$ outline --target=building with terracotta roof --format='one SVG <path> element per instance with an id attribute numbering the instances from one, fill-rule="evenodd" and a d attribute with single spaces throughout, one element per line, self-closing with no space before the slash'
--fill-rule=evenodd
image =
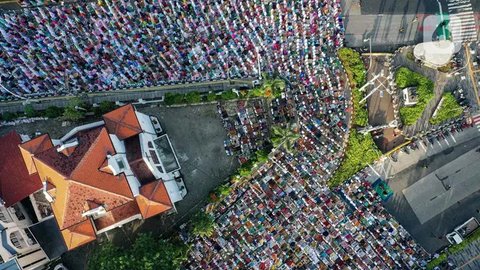
<path id="1" fill-rule="evenodd" d="M 182 200 L 186 193 L 183 181 L 180 177 L 180 166 L 167 134 L 163 134 L 157 118 L 137 112 L 133 105 L 126 105 L 104 115 L 102 121 L 76 127 L 58 140 L 52 139 L 46 134 L 18 145 L 29 177 L 36 177 L 40 180 L 43 194 L 50 204 L 67 249 L 70 250 L 95 240 L 98 235 L 137 219 L 145 219 L 159 214 L 175 211 L 174 203 Z"/>
<path id="2" fill-rule="evenodd" d="M 0 157 L 0 264 L 0 268 L 9 266 L 5 269 L 37 269 L 50 261 L 51 259 L 42 247 L 31 230 L 32 226 L 44 223 L 50 216 L 48 204 L 44 209 L 35 206 L 38 204 L 34 197 L 42 190 L 42 185 L 38 173 L 34 172 L 30 173 L 23 160 L 22 154 L 18 146 L 22 141 L 21 136 L 15 132 L 11 132 L 0 138 L 0 152 L 3 153 Z M 43 215 L 36 210 L 43 209 Z M 62 249 L 61 245 L 56 249 Z"/>

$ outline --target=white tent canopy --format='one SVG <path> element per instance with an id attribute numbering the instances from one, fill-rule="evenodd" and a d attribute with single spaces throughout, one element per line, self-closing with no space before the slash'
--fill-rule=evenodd
<path id="1" fill-rule="evenodd" d="M 414 54 L 415 58 L 421 60 L 427 65 L 435 67 L 440 67 L 445 65 L 449 63 L 453 56 L 455 47 L 451 41 L 447 40 L 440 40 L 438 41 L 434 41 L 421 43 L 415 46 L 414 50 Z"/>

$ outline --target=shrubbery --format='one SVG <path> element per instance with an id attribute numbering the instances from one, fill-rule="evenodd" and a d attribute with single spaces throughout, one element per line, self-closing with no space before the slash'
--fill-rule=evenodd
<path id="1" fill-rule="evenodd" d="M 404 107 L 400 108 L 400 116 L 403 124 L 408 125 L 412 125 L 421 117 L 424 110 L 429 101 L 434 97 L 433 89 L 434 85 L 432 81 L 425 77 L 404 67 L 398 69 L 395 75 L 395 79 L 397 86 L 401 88 L 412 87 L 416 87 L 416 93 L 418 97 L 418 102 L 413 106 Z"/>
<path id="2" fill-rule="evenodd" d="M 458 103 L 454 96 L 450 93 L 445 93 L 443 96 L 443 103 L 442 101 L 441 106 L 438 110 L 436 115 L 430 119 L 430 123 L 434 125 L 437 125 L 445 121 L 458 117 L 463 113 L 463 109 Z"/>
<path id="3" fill-rule="evenodd" d="M 359 133 L 354 129 L 350 130 L 349 140 L 345 152 L 345 156 L 341 164 L 327 184 L 331 187 L 334 187 L 339 185 L 344 181 L 349 178 L 369 164 L 373 163 L 381 154 L 374 142 L 370 133 L 363 135 Z"/>
<path id="4" fill-rule="evenodd" d="M 214 230 L 214 220 L 211 215 L 208 214 L 202 211 L 200 211 L 192 218 L 190 226 L 191 226 L 191 232 L 194 236 L 201 237 L 209 237 L 213 234 Z"/>
<path id="5" fill-rule="evenodd" d="M 352 100 L 355 117 L 352 120 L 353 124 L 360 126 L 364 126 L 368 125 L 368 111 L 365 104 L 360 104 L 360 102 L 364 97 L 364 93 L 360 92 L 358 89 L 365 84 L 366 80 L 366 72 L 364 64 L 361 58 L 359 53 L 352 49 L 348 48 L 342 48 L 338 50 L 338 55 L 344 67 L 350 82 L 350 85 L 352 89 Z"/>
<path id="6" fill-rule="evenodd" d="M 179 241 L 161 239 L 157 239 L 150 234 L 139 234 L 136 238 L 132 246 L 126 248 L 122 248 L 115 246 L 110 242 L 105 243 L 93 250 L 92 254 L 89 256 L 87 269 L 102 270 L 155 270 L 159 269 L 166 270 L 175 270 L 180 268 L 181 264 L 185 262 L 188 258 L 189 246 Z"/>

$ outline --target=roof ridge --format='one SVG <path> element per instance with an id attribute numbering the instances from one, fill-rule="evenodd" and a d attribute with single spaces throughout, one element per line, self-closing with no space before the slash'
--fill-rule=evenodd
<path id="1" fill-rule="evenodd" d="M 72 170 L 68 176 L 68 178 L 72 178 L 70 177 L 81 167 L 85 161 L 85 157 L 90 154 L 93 150 L 92 150 L 99 140 L 102 132 L 105 127 L 102 127 L 100 131 L 95 139 L 91 144 L 88 149 L 83 155 L 81 159 L 77 164 L 73 170 Z"/>
<path id="2" fill-rule="evenodd" d="M 124 196 L 124 195 L 113 192 L 107 190 L 101 189 L 91 185 L 83 183 L 73 179 L 67 179 L 67 181 L 72 182 L 75 184 L 81 185 L 87 187 L 103 192 L 117 196 L 130 200 L 134 200 L 130 197 Z"/>

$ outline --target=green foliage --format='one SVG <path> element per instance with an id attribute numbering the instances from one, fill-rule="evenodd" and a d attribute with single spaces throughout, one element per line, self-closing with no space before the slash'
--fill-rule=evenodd
<path id="1" fill-rule="evenodd" d="M 418 73 L 416 73 L 404 67 L 398 69 L 395 75 L 395 80 L 397 85 L 401 88 L 411 87 L 415 86 L 418 88 L 416 90 L 418 98 L 418 102 L 414 106 L 404 107 L 400 108 L 400 115 L 402 122 L 406 125 L 412 125 L 421 117 L 424 110 L 429 101 L 434 97 L 433 89 L 434 85 L 432 81 Z"/>
<path id="2" fill-rule="evenodd" d="M 109 112 L 112 111 L 117 108 L 117 106 L 114 102 L 108 101 L 101 101 L 98 107 L 94 107 L 94 109 L 93 110 L 96 116 L 100 116 Z"/>
<path id="3" fill-rule="evenodd" d="M 364 64 L 358 52 L 350 48 L 345 48 L 345 47 L 338 50 L 338 55 L 346 71 L 348 77 L 350 81 L 352 88 L 361 87 L 366 81 L 366 72 Z"/>
<path id="4" fill-rule="evenodd" d="M 192 218 L 191 222 L 191 231 L 193 235 L 200 237 L 209 237 L 213 234 L 214 230 L 214 219 L 208 214 L 202 211 L 200 212 L 199 212 Z"/>
<path id="5" fill-rule="evenodd" d="M 167 93 L 166 92 L 164 101 L 166 105 L 180 104 L 184 103 L 184 96 L 183 94 L 175 93 Z"/>
<path id="6" fill-rule="evenodd" d="M 200 93 L 196 91 L 193 91 L 186 94 L 185 95 L 185 99 L 188 104 L 192 104 L 201 102 L 201 97 Z"/>
<path id="7" fill-rule="evenodd" d="M 81 111 L 71 107 L 66 107 L 63 114 L 63 118 L 68 121 L 71 121 L 76 122 L 82 120 L 84 117 L 84 112 Z"/>
<path id="8" fill-rule="evenodd" d="M 463 109 L 458 103 L 454 96 L 450 93 L 445 93 L 443 96 L 443 101 L 435 117 L 431 118 L 430 121 L 431 124 L 436 125 L 448 120 L 451 119 L 459 117 L 463 113 Z"/>
<path id="9" fill-rule="evenodd" d="M 264 163 L 268 161 L 268 156 L 270 151 L 268 151 L 264 149 L 265 150 L 259 150 L 255 153 L 256 159 L 258 163 Z"/>
<path id="10" fill-rule="evenodd" d="M 439 257 L 430 261 L 427 265 L 427 269 L 432 269 L 436 266 L 447 260 L 447 255 L 454 255 L 457 253 L 462 251 L 468 246 L 474 242 L 480 239 L 480 229 L 478 229 L 475 231 L 469 236 L 463 240 L 460 244 L 456 244 L 449 247 L 445 253 L 445 251 L 441 253 Z"/>
<path id="11" fill-rule="evenodd" d="M 64 111 L 65 110 L 61 108 L 56 106 L 49 106 L 45 111 L 44 113 L 45 117 L 51 118 L 51 119 L 59 117 L 63 115 Z"/>
<path id="12" fill-rule="evenodd" d="M 300 136 L 299 134 L 293 131 L 291 127 L 283 128 L 282 128 L 278 126 L 273 126 L 271 129 L 271 141 L 274 147 L 277 148 L 282 147 L 288 152 L 293 152 L 295 142 Z"/>
<path id="13" fill-rule="evenodd" d="M 31 118 L 37 116 L 37 113 L 33 107 L 34 106 L 30 104 L 26 104 L 28 105 L 25 105 L 24 109 L 24 113 L 26 117 Z"/>
<path id="14" fill-rule="evenodd" d="M 248 92 L 248 96 L 253 97 L 276 98 L 280 97 L 283 91 L 284 91 L 286 87 L 286 83 L 283 79 L 271 77 L 265 75 L 264 79 L 263 80 L 263 84 L 260 86 L 256 87 Z"/>
<path id="15" fill-rule="evenodd" d="M 372 138 L 370 133 L 363 135 L 352 129 L 350 132 L 349 140 L 346 148 L 344 160 L 327 184 L 331 187 L 334 187 L 339 185 L 344 181 L 349 178 L 369 164 L 373 163 L 381 154 L 374 142 Z"/>
<path id="16" fill-rule="evenodd" d="M 217 96 L 214 92 L 210 92 L 206 97 L 206 99 L 208 102 L 212 102 L 217 100 Z"/>
<path id="17" fill-rule="evenodd" d="M 366 72 L 364 64 L 361 58 L 359 53 L 352 49 L 348 48 L 341 48 L 338 52 L 339 57 L 345 69 L 351 85 L 352 91 L 352 100 L 354 112 L 354 117 L 352 122 L 357 126 L 364 126 L 368 125 L 368 112 L 366 107 L 366 103 L 362 104 L 360 102 L 364 97 L 364 93 L 357 90 L 366 83 Z"/>
<path id="18" fill-rule="evenodd" d="M 220 99 L 223 100 L 230 100 L 237 99 L 239 98 L 237 94 L 232 90 L 229 90 L 222 92 L 220 96 Z"/>
<path id="19" fill-rule="evenodd" d="M 413 49 L 409 49 L 407 52 L 406 56 L 408 60 L 413 61 L 415 61 L 415 57 L 413 51 Z"/>
<path id="20" fill-rule="evenodd" d="M 68 104 L 65 108 L 63 115 L 63 118 L 68 121 L 72 121 L 76 122 L 82 120 L 85 116 L 86 111 L 90 108 L 89 104 L 86 103 L 82 98 L 78 97 L 75 97 L 70 99 Z"/>
<path id="21" fill-rule="evenodd" d="M 178 269 L 182 263 L 186 261 L 189 249 L 188 245 L 170 240 L 160 239 L 156 239 L 150 234 L 139 234 L 134 243 L 131 247 L 123 249 L 115 246 L 109 242 L 103 244 L 94 250 L 92 255 L 89 258 L 87 269 L 102 270 L 154 270 L 158 269 L 167 270 L 171 270 Z"/>
<path id="22" fill-rule="evenodd" d="M 6 121 L 11 121 L 17 118 L 19 116 L 15 113 L 9 112 L 5 112 L 4 114 L 3 112 L 2 119 Z"/>

